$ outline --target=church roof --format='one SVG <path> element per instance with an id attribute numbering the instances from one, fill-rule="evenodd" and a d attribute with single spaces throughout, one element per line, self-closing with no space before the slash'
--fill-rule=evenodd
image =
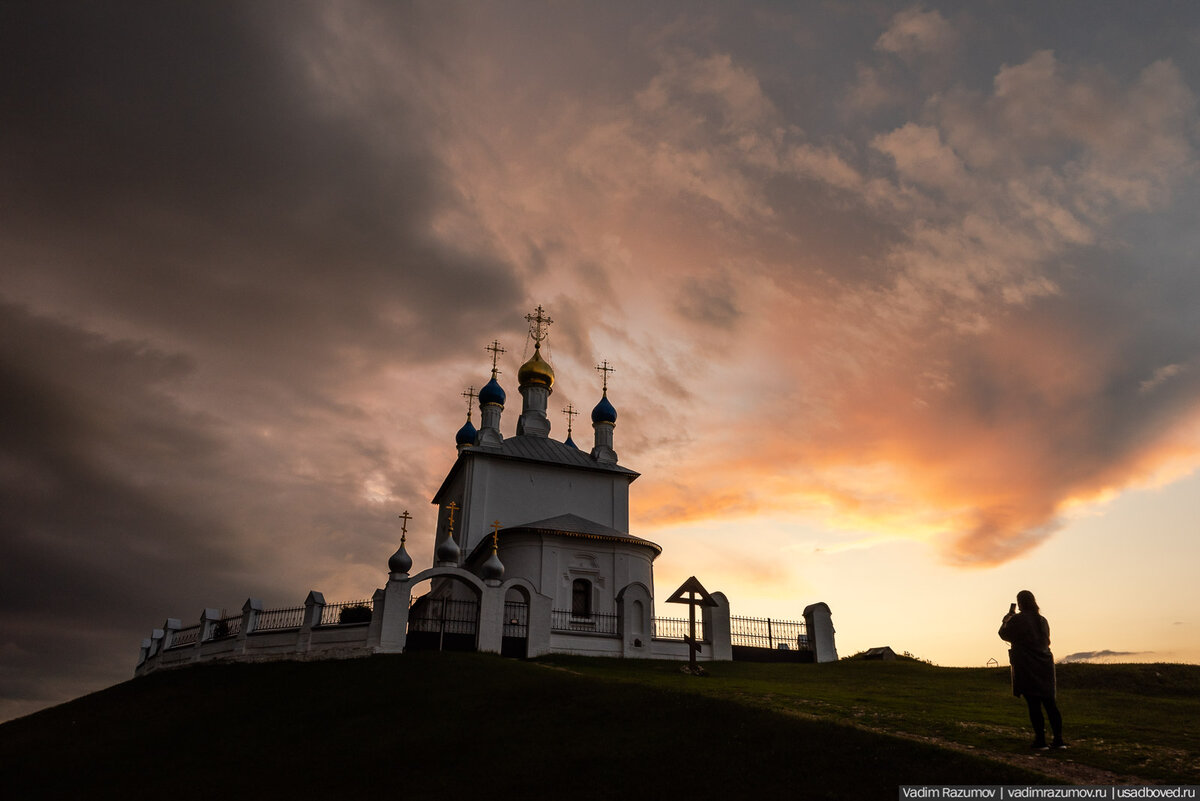
<path id="1" fill-rule="evenodd" d="M 571 513 L 567 513 L 542 520 L 501 528 L 497 533 L 499 537 L 511 533 L 531 533 L 555 535 L 574 538 L 627 543 L 645 546 L 654 550 L 657 555 L 663 549 L 657 544 Z M 491 546 L 491 540 L 489 536 L 481 541 L 473 551 L 472 558 L 482 550 Z"/>
<path id="2" fill-rule="evenodd" d="M 458 458 L 434 496 L 433 503 L 437 504 L 443 492 L 450 486 L 464 459 L 478 457 L 509 459 L 624 475 L 631 482 L 641 474 L 616 464 L 596 461 L 590 454 L 547 437 L 529 436 L 515 436 L 506 438 L 499 446 L 475 446 L 461 449 Z"/>

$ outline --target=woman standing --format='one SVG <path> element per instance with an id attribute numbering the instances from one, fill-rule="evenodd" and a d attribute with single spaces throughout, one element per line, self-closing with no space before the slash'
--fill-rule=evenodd
<path id="1" fill-rule="evenodd" d="M 1009 654 L 1013 695 L 1025 697 L 1035 736 L 1032 748 L 1036 750 L 1058 749 L 1065 748 L 1062 736 L 1062 719 L 1055 700 L 1056 686 L 1054 661 L 1050 648 L 1049 624 L 1041 614 L 1034 596 L 1028 589 L 1017 594 L 1017 603 L 1012 605 L 1003 619 L 998 635 L 1010 644 Z M 1043 705 L 1050 721 L 1054 739 L 1048 747 L 1045 737 L 1045 723 L 1042 712 Z"/>

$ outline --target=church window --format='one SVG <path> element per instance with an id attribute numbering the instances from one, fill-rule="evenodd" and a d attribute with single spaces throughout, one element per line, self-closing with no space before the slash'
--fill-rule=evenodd
<path id="1" fill-rule="evenodd" d="M 574 579 L 572 586 L 572 616 L 578 618 L 586 618 L 591 616 L 591 582 L 584 579 Z"/>

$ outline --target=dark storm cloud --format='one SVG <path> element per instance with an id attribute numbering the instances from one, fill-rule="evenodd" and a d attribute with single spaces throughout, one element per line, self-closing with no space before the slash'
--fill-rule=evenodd
<path id="1" fill-rule="evenodd" d="M 168 615 L 189 618 L 204 606 L 239 603 L 249 594 L 293 604 L 322 573 L 321 560 L 371 564 L 390 550 L 389 516 L 364 504 L 363 485 L 420 498 L 422 477 L 392 454 L 371 428 L 355 392 L 390 366 L 433 361 L 488 339 L 498 317 L 514 317 L 523 292 L 508 264 L 436 241 L 428 234 L 433 217 L 463 208 L 428 147 L 429 122 L 395 94 L 380 95 L 358 116 L 329 101 L 311 78 L 309 43 L 321 38 L 320 9 L 298 4 L 77 4 L 5 4 L 0 10 L 0 204 L 5 222 L 0 244 L 0 401 L 5 421 L 0 446 L 3 547 L 1 570 L 5 698 L 48 701 L 126 677 L 138 639 Z M 100 615 L 108 637 L 94 637 Z M 29 710 L 18 703 L 0 717 Z"/>

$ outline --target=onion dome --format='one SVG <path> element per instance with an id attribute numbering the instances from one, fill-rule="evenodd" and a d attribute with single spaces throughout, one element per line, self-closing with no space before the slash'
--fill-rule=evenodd
<path id="1" fill-rule="evenodd" d="M 469 418 L 456 434 L 456 445 L 460 446 L 467 445 L 474 445 L 477 437 L 477 431 Z"/>
<path id="2" fill-rule="evenodd" d="M 540 353 L 540 343 L 535 345 L 534 355 L 524 364 L 519 368 L 518 379 L 520 386 L 539 385 L 551 388 L 555 380 L 554 372 L 550 364 L 543 359 Z"/>
<path id="3" fill-rule="evenodd" d="M 568 446 L 572 448 L 578 449 L 577 445 L 574 442 L 570 434 L 568 436 L 564 443 L 567 447 Z"/>
<path id="4" fill-rule="evenodd" d="M 461 555 L 461 550 L 454 540 L 452 532 L 438 545 L 435 554 L 435 558 L 436 562 L 441 563 L 445 562 L 457 564 Z"/>
<path id="5" fill-rule="evenodd" d="M 390 572 L 398 574 L 407 574 L 411 568 L 412 564 L 412 560 L 406 550 L 403 537 L 401 544 L 398 550 L 392 555 L 388 561 L 388 568 Z"/>
<path id="6" fill-rule="evenodd" d="M 506 399 L 506 394 L 496 379 L 494 372 L 493 377 L 480 391 L 478 395 L 478 401 L 481 408 L 485 405 L 491 404 L 503 406 Z"/>
<path id="7" fill-rule="evenodd" d="M 482 565 L 481 572 L 481 577 L 485 582 L 492 581 L 500 581 L 504 574 L 505 569 L 497 554 L 495 547 L 493 547 L 492 553 L 486 562 Z"/>
<path id="8" fill-rule="evenodd" d="M 605 392 L 600 402 L 594 408 L 591 415 L 593 423 L 606 423 L 615 424 L 617 417 L 617 412 L 615 408 L 608 399 Z"/>

